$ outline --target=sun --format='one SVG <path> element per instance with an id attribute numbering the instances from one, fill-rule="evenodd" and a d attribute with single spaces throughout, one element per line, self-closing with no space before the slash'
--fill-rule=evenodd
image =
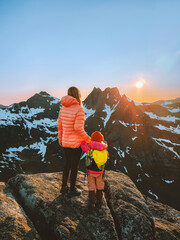
<path id="1" fill-rule="evenodd" d="M 136 82 L 136 87 L 138 88 L 142 88 L 145 82 L 145 80 L 140 80 Z"/>

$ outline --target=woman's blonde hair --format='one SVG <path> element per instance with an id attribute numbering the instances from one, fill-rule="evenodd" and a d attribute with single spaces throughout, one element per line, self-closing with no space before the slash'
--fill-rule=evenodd
<path id="1" fill-rule="evenodd" d="M 76 87 L 72 86 L 74 87 L 70 87 L 68 90 L 68 95 L 73 97 L 77 99 L 80 105 L 82 105 L 81 94 L 80 90 Z"/>

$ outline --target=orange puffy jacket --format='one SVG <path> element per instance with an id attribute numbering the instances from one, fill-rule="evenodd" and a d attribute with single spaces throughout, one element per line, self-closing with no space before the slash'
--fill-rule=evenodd
<path id="1" fill-rule="evenodd" d="M 89 143 L 91 139 L 84 130 L 84 125 L 85 117 L 84 110 L 83 108 L 75 98 L 71 96 L 66 96 L 61 99 L 61 104 L 63 105 L 60 110 L 59 114 L 58 123 L 58 132 L 59 144 L 60 144 L 64 147 L 72 148 L 76 148 L 80 147 L 82 141 L 84 140 Z"/>

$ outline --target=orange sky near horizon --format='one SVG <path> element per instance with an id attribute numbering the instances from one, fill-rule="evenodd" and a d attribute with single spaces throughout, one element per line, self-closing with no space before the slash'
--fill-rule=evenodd
<path id="1" fill-rule="evenodd" d="M 140 89 L 138 89 L 133 86 L 132 86 L 127 89 L 129 90 L 122 88 L 118 88 L 120 93 L 120 94 L 124 94 L 131 99 L 137 102 L 152 102 L 160 100 L 167 100 L 174 99 L 178 97 L 180 97 L 180 90 L 178 89 L 156 89 L 144 87 Z M 1 94 L 0 99 L 0 104 L 3 105 L 8 106 L 14 103 L 18 103 L 22 101 L 25 101 L 36 93 L 41 92 L 37 90 L 38 91 L 20 92 L 11 92 L 8 94 Z M 60 98 L 65 95 L 66 95 L 66 91 L 58 90 L 60 91 L 54 90 L 41 90 L 49 93 L 49 94 L 58 98 Z M 82 96 L 82 100 L 84 100 L 93 89 L 81 89 Z M 105 88 L 101 88 L 102 92 Z"/>
<path id="2" fill-rule="evenodd" d="M 0 30 L 1 34 L 0 43 L 0 104 L 7 106 L 16 102 L 25 101 L 36 93 L 45 91 L 54 96 L 60 98 L 65 95 L 69 86 L 77 86 L 81 91 L 83 100 L 91 92 L 94 86 L 99 87 L 103 90 L 107 87 L 118 87 L 121 94 L 125 94 L 131 99 L 138 102 L 150 102 L 173 99 L 180 97 L 180 10 L 180 1 L 134 1 L 38 1 L 0 1 Z M 137 81 L 142 81 L 144 86 L 138 85 L 136 86 Z"/>

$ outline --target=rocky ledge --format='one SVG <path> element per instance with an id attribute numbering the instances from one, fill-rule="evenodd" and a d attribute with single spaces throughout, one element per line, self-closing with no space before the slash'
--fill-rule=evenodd
<path id="1" fill-rule="evenodd" d="M 169 239 L 180 239 L 180 212 L 170 207 L 154 201 L 141 194 L 129 177 L 121 173 L 110 171 L 106 171 L 105 182 L 105 189 L 102 208 L 90 211 L 87 206 L 88 191 L 87 186 L 87 181 L 83 172 L 78 173 L 77 185 L 82 191 L 81 196 L 69 198 L 60 194 L 60 189 L 62 177 L 62 173 L 42 173 L 30 175 L 18 175 L 8 181 L 8 183 L 0 183 L 0 239 L 5 240 L 17 239 L 20 240 L 40 239 L 45 240 L 70 239 L 75 240 L 83 239 L 90 240 L 114 240 L 119 239 L 124 240 Z"/>

